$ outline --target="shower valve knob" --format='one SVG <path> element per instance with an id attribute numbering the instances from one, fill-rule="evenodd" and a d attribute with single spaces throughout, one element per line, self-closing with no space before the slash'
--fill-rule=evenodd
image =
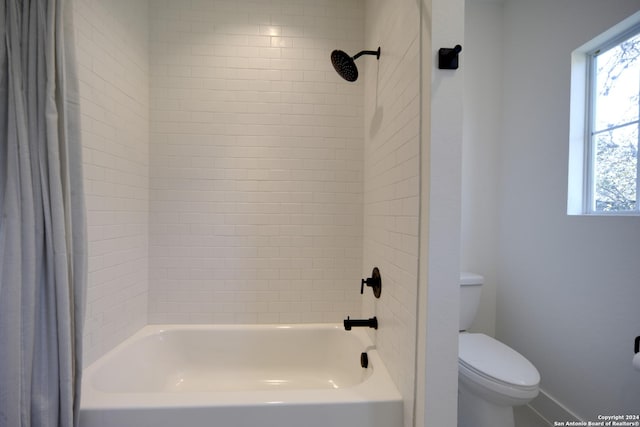
<path id="1" fill-rule="evenodd" d="M 380 298 L 381 292 L 381 278 L 379 270 L 377 267 L 374 267 L 371 277 L 366 279 L 361 279 L 361 294 L 364 294 L 364 289 L 365 283 L 368 287 L 372 287 L 375 298 Z"/>

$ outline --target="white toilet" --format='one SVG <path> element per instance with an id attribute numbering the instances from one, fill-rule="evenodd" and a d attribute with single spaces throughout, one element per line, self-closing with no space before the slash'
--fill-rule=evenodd
<path id="1" fill-rule="evenodd" d="M 514 427 L 513 406 L 524 405 L 536 397 L 539 391 L 540 376 L 536 368 L 523 356 L 504 344 L 484 334 L 466 332 L 475 318 L 480 298 L 483 277 L 475 274 L 461 273 L 460 282 L 460 295 L 461 301 L 458 367 L 459 371 L 458 414 L 458 427 Z"/>

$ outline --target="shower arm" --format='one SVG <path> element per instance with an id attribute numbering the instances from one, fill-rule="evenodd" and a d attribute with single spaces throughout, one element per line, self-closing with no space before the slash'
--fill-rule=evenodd
<path id="1" fill-rule="evenodd" d="M 376 51 L 366 50 L 364 50 L 356 54 L 353 58 L 353 60 L 355 60 L 359 58 L 360 56 L 365 55 L 375 55 L 379 61 L 381 49 L 380 50 L 380 46 Z"/>

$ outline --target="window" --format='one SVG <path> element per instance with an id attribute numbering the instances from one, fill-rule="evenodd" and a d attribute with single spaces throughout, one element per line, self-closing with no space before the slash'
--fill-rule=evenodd
<path id="1" fill-rule="evenodd" d="M 590 96 L 588 144 L 590 185 L 590 190 L 587 196 L 589 212 L 638 212 L 637 194 L 638 190 L 638 133 L 640 102 L 640 28 L 635 33 L 621 41 L 616 40 L 613 45 L 600 48 L 589 55 L 590 87 Z"/>
<path id="2" fill-rule="evenodd" d="M 640 135 L 640 26 L 636 17 L 636 24 L 612 35 L 610 31 L 574 53 L 572 65 L 572 86 L 571 137 L 569 189 L 569 214 L 625 215 L 631 214 L 640 215 L 640 206 L 637 199 L 640 183 L 638 143 Z"/>

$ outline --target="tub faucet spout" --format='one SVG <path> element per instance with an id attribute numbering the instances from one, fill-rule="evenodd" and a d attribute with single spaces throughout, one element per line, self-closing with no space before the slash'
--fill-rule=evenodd
<path id="1" fill-rule="evenodd" d="M 349 331 L 353 327 L 367 327 L 371 328 L 378 329 L 378 323 L 376 315 L 372 318 L 366 319 L 352 319 L 351 320 L 349 316 L 343 321 L 345 330 Z"/>

